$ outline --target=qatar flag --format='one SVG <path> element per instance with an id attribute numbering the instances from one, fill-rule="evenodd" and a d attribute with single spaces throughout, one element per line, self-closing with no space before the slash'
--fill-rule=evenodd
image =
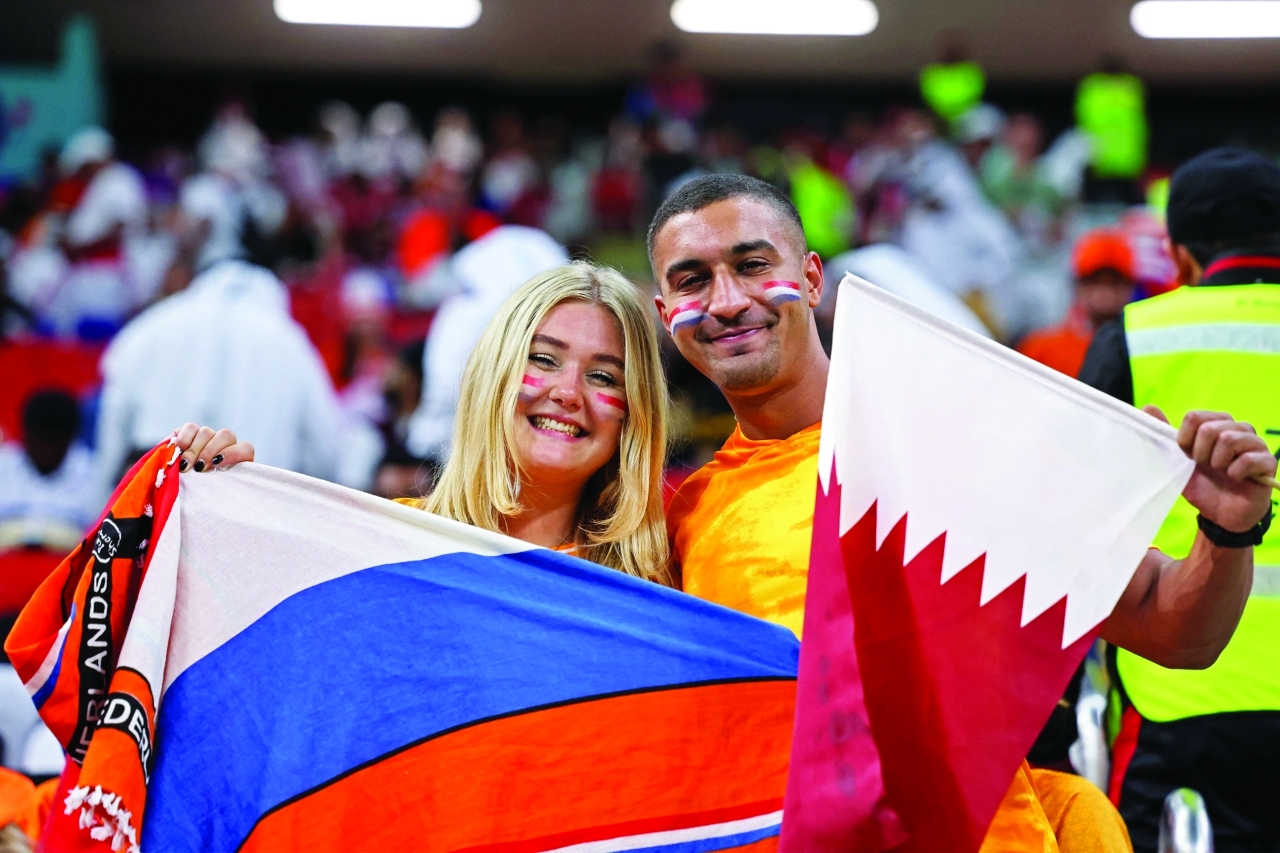
<path id="1" fill-rule="evenodd" d="M 793 748 L 780 847 L 792 851 L 878 850 L 963 852 L 977 849 L 1020 764 L 1193 470 L 1170 427 L 991 341 L 957 328 L 851 275 L 840 284 L 819 460 L 819 477 Z"/>

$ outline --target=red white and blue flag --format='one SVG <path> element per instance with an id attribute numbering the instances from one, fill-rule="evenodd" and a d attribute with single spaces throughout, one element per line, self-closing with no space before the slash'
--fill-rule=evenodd
<path id="1" fill-rule="evenodd" d="M 46 720 L 74 760 L 45 842 L 48 849 L 236 850 L 709 851 L 777 846 L 793 719 L 798 642 L 782 628 L 593 564 L 319 481 L 255 464 L 179 479 L 170 448 L 160 447 L 133 470 L 95 531 L 38 592 L 9 638 L 8 652 Z"/>

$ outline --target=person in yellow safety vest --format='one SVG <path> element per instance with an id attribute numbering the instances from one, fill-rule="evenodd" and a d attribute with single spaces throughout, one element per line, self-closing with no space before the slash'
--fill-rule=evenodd
<path id="1" fill-rule="evenodd" d="M 1169 236 L 1182 288 L 1127 306 L 1121 319 L 1097 332 L 1079 376 L 1081 380 L 1135 406 L 1158 405 L 1176 426 L 1188 410 L 1220 410 L 1254 425 L 1280 458 L 1280 166 L 1247 151 L 1219 147 L 1184 164 L 1172 177 L 1167 213 Z M 1154 546 L 1174 556 L 1187 555 L 1198 529 L 1220 547 L 1253 548 L 1252 586 L 1237 630 L 1215 663 L 1201 671 L 1169 670 L 1121 650 L 1115 660 L 1126 704 L 1116 743 L 1111 793 L 1129 827 L 1136 850 L 1156 850 L 1163 798 L 1174 789 L 1188 787 L 1200 791 L 1206 802 L 1218 853 L 1280 850 L 1280 524 L 1268 531 L 1269 516 L 1251 530 L 1225 530 L 1203 519 L 1181 498 L 1158 533 Z"/>
<path id="2" fill-rule="evenodd" d="M 810 247 L 824 258 L 831 258 L 849 249 L 854 232 L 855 212 L 852 194 L 842 180 L 807 157 L 798 157 L 788 171 L 791 199 L 801 217 L 805 237 Z"/>
<path id="3" fill-rule="evenodd" d="M 1077 125 L 1090 139 L 1093 147 L 1091 161 L 1094 177 L 1106 180 L 1134 180 L 1141 176 L 1146 166 L 1148 133 L 1145 111 L 1145 92 L 1142 82 L 1132 74 L 1107 71 L 1100 71 L 1086 76 L 1078 86 L 1075 108 Z"/>
<path id="4" fill-rule="evenodd" d="M 921 95 L 925 103 L 950 126 L 962 115 L 980 103 L 985 91 L 986 80 L 984 71 L 977 63 L 967 58 L 967 52 L 963 32 L 953 29 L 940 33 L 938 49 L 939 60 L 924 67 L 920 72 L 919 81 Z"/>

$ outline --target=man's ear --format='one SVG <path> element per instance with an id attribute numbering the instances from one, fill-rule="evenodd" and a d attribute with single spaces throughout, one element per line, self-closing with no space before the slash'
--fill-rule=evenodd
<path id="1" fill-rule="evenodd" d="M 1184 244 L 1169 243 L 1170 253 L 1175 263 L 1177 270 L 1177 284 L 1185 286 L 1193 286 L 1198 284 L 1201 278 L 1203 270 L 1199 263 Z"/>
<path id="2" fill-rule="evenodd" d="M 816 252 L 809 252 L 805 262 L 804 276 L 808 285 L 808 292 L 807 301 L 811 309 L 817 308 L 821 302 L 825 284 L 821 259 Z"/>
<path id="3" fill-rule="evenodd" d="M 668 321 L 665 309 L 665 304 L 660 292 L 654 295 L 654 302 L 658 312 L 659 316 L 664 327 L 666 326 Z"/>

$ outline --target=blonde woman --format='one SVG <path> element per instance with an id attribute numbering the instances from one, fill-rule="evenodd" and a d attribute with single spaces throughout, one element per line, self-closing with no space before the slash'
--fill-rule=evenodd
<path id="1" fill-rule="evenodd" d="M 552 269 L 526 282 L 504 303 L 471 354 L 464 372 L 451 455 L 431 496 L 413 502 L 428 511 L 546 547 L 564 551 L 635 576 L 670 585 L 660 480 L 666 451 L 666 397 L 655 327 L 636 287 L 614 270 L 579 261 Z M 187 424 L 177 436 L 191 470 L 205 470 L 252 459 L 252 447 L 228 432 Z"/>

